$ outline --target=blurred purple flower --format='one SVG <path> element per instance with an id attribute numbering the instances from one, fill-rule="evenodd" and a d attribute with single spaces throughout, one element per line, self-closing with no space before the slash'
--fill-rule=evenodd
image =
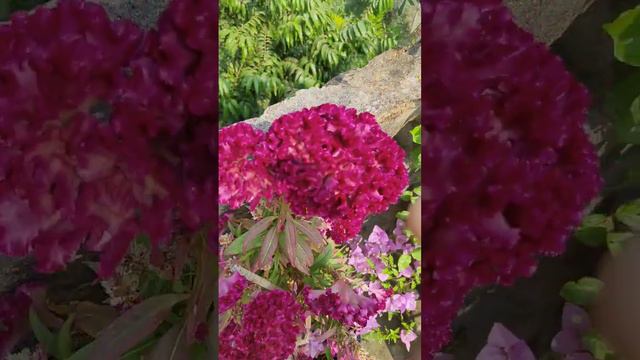
<path id="1" fill-rule="evenodd" d="M 405 344 L 407 351 L 410 351 L 410 346 L 412 341 L 414 341 L 417 337 L 417 336 L 413 331 L 402 329 L 400 333 L 400 337 L 401 341 Z"/>
<path id="2" fill-rule="evenodd" d="M 553 339 L 551 343 L 551 347 L 554 352 L 566 355 L 565 360 L 593 360 L 593 356 L 589 353 L 582 340 L 583 336 L 591 329 L 591 323 L 588 313 L 580 307 L 566 302 L 563 309 L 562 320 L 562 329 Z"/>
<path id="3" fill-rule="evenodd" d="M 416 308 L 416 293 L 412 292 L 411 293 L 399 294 L 395 294 L 388 298 L 386 304 L 385 311 L 392 312 L 396 311 L 401 313 L 408 311 L 414 311 Z"/>
<path id="4" fill-rule="evenodd" d="M 526 343 L 522 340 L 518 338 L 500 323 L 495 323 L 488 337 L 487 343 L 477 356 L 476 360 L 535 360 L 535 356 Z"/>
<path id="5" fill-rule="evenodd" d="M 366 250 L 367 256 L 385 254 L 391 251 L 393 245 L 391 240 L 385 231 L 376 225 L 373 229 L 369 237 L 366 242 Z"/>
<path id="6" fill-rule="evenodd" d="M 361 247 L 357 246 L 351 251 L 350 256 L 347 263 L 355 268 L 356 271 L 360 273 L 367 274 L 372 273 L 373 271 L 367 260 L 367 258 L 364 254 Z"/>
<path id="7" fill-rule="evenodd" d="M 380 325 L 377 321 L 377 314 L 375 314 L 370 317 L 367 321 L 366 325 L 361 329 L 357 330 L 356 333 L 358 335 L 363 335 L 369 333 L 374 330 L 380 327 Z"/>

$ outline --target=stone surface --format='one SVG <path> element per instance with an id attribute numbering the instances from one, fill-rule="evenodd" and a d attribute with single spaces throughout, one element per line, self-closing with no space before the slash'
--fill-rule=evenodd
<path id="1" fill-rule="evenodd" d="M 292 97 L 267 108 L 262 116 L 246 121 L 251 124 L 262 129 L 268 128 L 270 123 L 282 115 L 301 109 L 328 103 L 338 104 L 357 109 L 360 112 L 369 112 L 375 115 L 382 128 L 389 134 L 393 136 L 408 122 L 418 117 L 420 113 L 421 75 L 421 48 L 419 44 L 407 49 L 389 50 L 374 58 L 363 68 L 351 70 L 336 77 L 320 88 L 315 88 L 300 90 Z"/>
<path id="2" fill-rule="evenodd" d="M 550 44 L 557 40 L 580 14 L 584 13 L 595 0 L 505 0 L 505 2 L 511 9 L 518 24 L 533 33 L 538 40 Z"/>
<path id="3" fill-rule="evenodd" d="M 130 19 L 144 29 L 155 28 L 156 26 L 157 20 L 162 12 L 168 4 L 170 0 L 90 0 L 99 3 L 103 5 L 109 14 L 110 18 L 115 19 Z"/>

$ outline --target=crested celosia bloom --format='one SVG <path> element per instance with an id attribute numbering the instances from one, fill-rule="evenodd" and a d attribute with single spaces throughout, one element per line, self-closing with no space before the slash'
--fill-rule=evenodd
<path id="1" fill-rule="evenodd" d="M 230 277 L 221 277 L 218 282 L 219 313 L 223 313 L 234 306 L 242 296 L 244 291 L 248 285 L 248 281 L 243 276 L 236 272 L 234 272 Z"/>
<path id="2" fill-rule="evenodd" d="M 341 280 L 335 283 L 332 287 L 324 290 L 312 290 L 306 286 L 303 291 L 306 304 L 314 314 L 328 316 L 348 326 L 365 327 L 369 319 L 385 307 L 385 301 L 358 294 L 346 283 Z"/>
<path id="3" fill-rule="evenodd" d="M 187 90 L 172 89 L 162 75 L 158 54 L 152 53 L 154 36 L 142 33 L 133 23 L 109 20 L 103 8 L 96 4 L 73 0 L 62 0 L 54 8 L 40 8 L 30 14 L 18 13 L 0 27 L 0 142 L 0 251 L 11 256 L 34 255 L 41 271 L 57 271 L 73 259 L 81 248 L 101 253 L 100 275 L 109 275 L 121 260 L 133 238 L 140 233 L 148 234 L 155 246 L 166 245 L 175 231 L 194 232 L 212 224 L 216 215 L 214 202 L 201 200 L 215 197 L 214 156 L 215 121 L 212 112 L 204 112 L 205 106 L 192 98 Z M 192 8 L 187 0 L 174 0 L 170 9 L 183 9 L 163 16 L 191 17 L 213 15 L 214 9 Z M 211 66 L 198 51 L 193 50 L 181 76 L 191 79 L 190 68 Z M 214 38 L 210 35 L 189 36 L 190 46 L 200 49 L 207 43 L 199 37 Z M 172 27 L 163 25 L 162 34 Z M 205 102 L 212 97 L 203 96 Z"/>
<path id="4" fill-rule="evenodd" d="M 385 211 L 389 205 L 395 203 L 408 182 L 407 170 L 404 164 L 405 153 L 396 142 L 381 129 L 374 116 L 368 113 L 358 113 L 353 109 L 331 104 L 324 105 L 284 115 L 273 122 L 266 135 L 266 153 L 269 170 L 279 182 L 279 189 L 295 213 L 304 216 L 319 216 L 330 224 L 330 236 L 337 242 L 343 242 L 353 237 L 360 231 L 362 224 L 367 216 Z"/>
<path id="5" fill-rule="evenodd" d="M 219 162 L 219 204 L 227 205 L 231 208 L 237 208 L 246 203 L 253 209 L 261 199 L 270 199 L 273 195 L 275 184 L 267 169 L 262 157 L 255 155 L 263 147 L 264 133 L 248 124 L 244 123 L 239 123 L 221 129 L 219 136 L 219 150 L 218 154 Z"/>
<path id="6" fill-rule="evenodd" d="M 519 277 L 531 275 L 535 269 L 538 255 L 556 255 L 564 249 L 566 238 L 579 221 L 583 210 L 599 191 L 598 159 L 584 128 L 589 99 L 586 89 L 565 70 L 560 59 L 514 23 L 508 10 L 497 0 L 433 0 L 424 5 L 423 65 L 426 70 L 422 90 L 425 139 L 423 150 L 425 185 L 422 207 L 423 221 L 426 228 L 425 243 L 423 317 L 427 336 L 423 340 L 423 355 L 429 358 L 450 339 L 450 325 L 467 293 L 472 287 L 492 283 L 507 285 Z"/>
<path id="7" fill-rule="evenodd" d="M 224 329 L 220 336 L 220 349 L 219 353 L 220 359 L 233 360 L 241 359 L 270 360 L 286 359 L 294 353 L 297 336 L 303 331 L 303 312 L 302 307 L 291 293 L 282 290 L 260 291 L 252 301 L 244 306 L 243 317 L 240 325 L 233 322 Z"/>
<path id="8" fill-rule="evenodd" d="M 263 134 L 245 124 L 237 124 L 221 130 L 219 143 L 220 159 L 220 203 L 235 208 L 246 202 L 253 207 L 261 198 L 268 199 L 274 196 L 281 196 L 289 204 L 293 212 L 301 216 L 317 216 L 322 218 L 330 225 L 330 235 L 336 242 L 341 243 L 353 237 L 360 231 L 362 224 L 367 216 L 385 211 L 389 205 L 395 203 L 409 180 L 404 162 L 404 152 L 394 140 L 382 131 L 372 115 L 332 104 L 324 105 L 287 114 L 274 121 L 262 140 Z"/>

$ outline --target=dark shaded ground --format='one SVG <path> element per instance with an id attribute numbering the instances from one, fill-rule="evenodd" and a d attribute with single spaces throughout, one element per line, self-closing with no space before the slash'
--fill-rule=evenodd
<path id="1" fill-rule="evenodd" d="M 454 323 L 454 339 L 446 351 L 453 353 L 458 360 L 473 360 L 481 348 L 485 345 L 487 336 L 494 322 L 501 322 L 518 336 L 527 341 L 537 357 L 541 358 L 549 353 L 551 340 L 559 330 L 561 314 L 564 302 L 558 293 L 565 282 L 596 274 L 603 250 L 591 249 L 572 241 L 569 245 L 567 253 L 560 257 L 542 259 L 537 273 L 531 278 L 518 281 L 514 287 L 508 288 L 495 286 L 477 290 L 468 296 L 465 308 Z M 610 120 L 603 114 L 602 105 L 605 97 L 615 80 L 623 76 L 620 65 L 614 60 L 611 40 L 602 29 L 602 25 L 613 20 L 623 11 L 639 4 L 639 0 L 598 0 L 587 12 L 579 17 L 565 33 L 552 47 L 552 51 L 563 58 L 568 69 L 591 90 L 593 98 L 593 107 L 590 121 L 592 126 L 606 125 Z"/>

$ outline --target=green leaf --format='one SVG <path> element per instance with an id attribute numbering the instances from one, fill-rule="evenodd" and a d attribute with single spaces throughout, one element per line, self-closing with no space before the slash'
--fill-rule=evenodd
<path id="1" fill-rule="evenodd" d="M 412 259 L 410 255 L 406 254 L 402 254 L 399 259 L 398 262 L 398 270 L 401 271 L 402 271 L 409 267 L 411 263 Z"/>
<path id="2" fill-rule="evenodd" d="M 56 337 L 56 345 L 57 353 L 60 359 L 66 359 L 70 357 L 72 353 L 72 342 L 71 335 L 72 325 L 75 317 L 72 313 L 68 318 L 63 325 L 60 330 Z"/>
<path id="3" fill-rule="evenodd" d="M 333 246 L 334 245 L 330 244 L 325 247 L 325 248 L 315 259 L 315 260 L 311 267 L 313 269 L 320 269 L 326 267 L 330 260 L 331 260 L 331 256 L 333 253 Z"/>
<path id="4" fill-rule="evenodd" d="M 600 227 L 587 227 L 579 229 L 575 232 L 575 236 L 577 240 L 586 245 L 592 247 L 598 247 L 603 246 L 607 244 L 607 229 Z"/>
<path id="5" fill-rule="evenodd" d="M 640 200 L 636 200 L 625 204 L 619 207 L 616 211 L 614 216 L 617 220 L 626 225 L 632 229 L 637 231 L 640 230 Z"/>
<path id="6" fill-rule="evenodd" d="M 270 228 L 266 235 L 264 240 L 257 260 L 254 265 L 252 269 L 254 272 L 259 269 L 263 269 L 269 266 L 272 262 L 272 260 L 278 245 L 278 226 L 273 226 L 275 227 Z"/>
<path id="7" fill-rule="evenodd" d="M 242 245 L 242 251 L 245 252 L 252 246 L 260 234 L 267 230 L 272 223 L 276 218 L 275 216 L 271 216 L 263 219 L 259 221 L 250 228 L 247 232 Z"/>
<path id="8" fill-rule="evenodd" d="M 638 85 L 640 82 L 640 69 L 637 70 L 616 83 L 606 99 L 605 106 L 607 111 L 613 119 L 613 127 L 618 142 L 633 144 L 640 144 L 640 120 L 631 113 L 636 110 L 634 103 L 640 95 L 640 88 Z"/>
<path id="9" fill-rule="evenodd" d="M 640 66 L 640 6 L 624 12 L 614 21 L 603 26 L 605 30 L 612 38 L 614 42 L 614 56 L 620 61 L 635 66 Z"/>
<path id="10" fill-rule="evenodd" d="M 173 306 L 187 299 L 190 295 L 180 294 L 167 294 L 150 298 L 134 306 L 114 321 L 100 333 L 98 337 L 95 341 L 90 352 L 90 357 L 94 358 L 117 359 L 128 350 L 153 333 L 156 329 L 169 315 Z"/>
<path id="11" fill-rule="evenodd" d="M 610 356 L 614 355 L 614 352 L 610 349 L 601 336 L 594 332 L 590 332 L 585 335 L 582 340 L 584 344 L 588 351 L 592 354 L 595 359 L 600 360 L 606 360 Z"/>
<path id="12" fill-rule="evenodd" d="M 415 259 L 419 261 L 421 261 L 421 249 L 422 248 L 418 247 L 411 252 L 411 256 Z"/>
<path id="13" fill-rule="evenodd" d="M 31 328 L 35 336 L 39 343 L 43 346 L 47 353 L 52 355 L 60 360 L 60 357 L 56 350 L 56 338 L 52 332 L 42 323 L 33 307 L 31 307 L 29 311 L 29 319 Z"/>
<path id="14" fill-rule="evenodd" d="M 628 232 L 614 232 L 608 234 L 606 240 L 608 249 L 613 255 L 617 255 L 622 251 L 624 247 L 626 242 L 634 238 L 636 236 L 632 233 Z"/>
<path id="15" fill-rule="evenodd" d="M 406 221 L 408 218 L 409 212 L 405 210 L 406 211 L 401 211 L 397 213 L 396 214 L 396 218 L 400 219 L 401 220 Z"/>
<path id="16" fill-rule="evenodd" d="M 563 298 L 569 302 L 577 305 L 586 306 L 592 304 L 603 286 L 603 282 L 598 279 L 590 277 L 584 277 L 576 281 L 571 281 L 566 283 L 561 289 L 560 294 Z"/>
<path id="17" fill-rule="evenodd" d="M 419 125 L 415 127 L 410 131 L 412 137 L 412 141 L 417 144 L 421 144 L 421 125 Z"/>

